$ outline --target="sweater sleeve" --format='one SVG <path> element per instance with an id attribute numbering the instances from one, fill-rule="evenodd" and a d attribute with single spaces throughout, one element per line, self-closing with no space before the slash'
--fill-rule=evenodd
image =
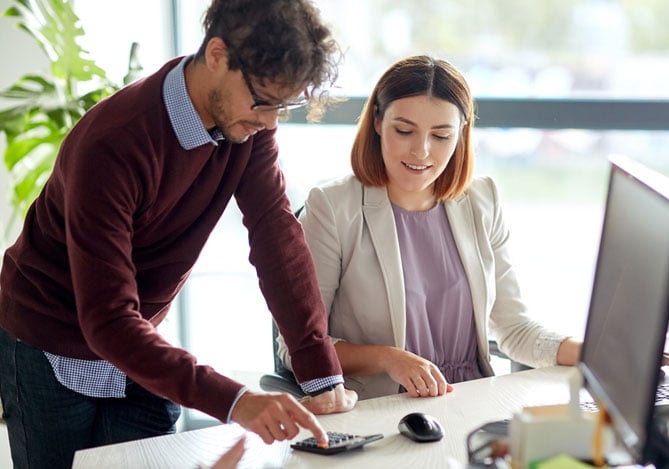
<path id="1" fill-rule="evenodd" d="M 301 226 L 293 214 L 286 192 L 286 184 L 278 162 L 278 149 L 273 132 L 262 132 L 255 137 L 253 152 L 235 195 L 249 233 L 250 261 L 256 268 L 262 292 L 290 353 L 294 373 L 299 383 L 319 378 L 329 377 L 342 374 L 334 347 L 327 335 L 327 322 L 325 310 L 319 289 L 314 265 Z"/>
<path id="2" fill-rule="evenodd" d="M 63 180 L 65 239 L 74 291 L 79 324 L 88 345 L 98 356 L 114 364 L 136 382 L 151 391 L 182 405 L 198 409 L 225 422 L 230 408 L 242 385 L 217 373 L 213 368 L 197 364 L 196 358 L 185 350 L 173 346 L 160 335 L 153 324 L 141 315 L 133 245 L 136 219 L 147 182 L 151 176 L 150 170 L 137 167 L 137 163 L 127 156 L 131 152 L 132 142 L 120 146 L 74 134 L 69 137 L 68 156 L 58 163 L 65 167 L 57 172 Z M 80 127 L 78 131 L 84 133 L 92 131 Z M 166 268 L 165 277 L 172 273 Z M 158 303 L 163 298 L 153 298 Z"/>
<path id="3" fill-rule="evenodd" d="M 341 253 L 342 247 L 338 235 L 338 229 L 332 207 L 328 198 L 322 188 L 316 187 L 311 189 L 304 206 L 299 216 L 300 221 L 304 231 L 306 240 L 315 263 L 320 292 L 326 308 L 326 312 L 329 317 L 335 295 L 340 286 L 342 259 Z M 285 366 L 292 370 L 292 363 L 283 336 L 278 336 L 277 341 L 277 354 Z M 331 337 L 334 345 L 342 339 Z"/>

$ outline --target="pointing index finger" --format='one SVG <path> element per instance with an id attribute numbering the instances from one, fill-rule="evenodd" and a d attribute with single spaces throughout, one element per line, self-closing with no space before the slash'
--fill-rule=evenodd
<path id="1" fill-rule="evenodd" d="M 295 403 L 297 404 L 295 408 L 292 412 L 293 419 L 297 424 L 311 432 L 318 443 L 319 447 L 328 447 L 328 437 L 326 432 L 320 424 L 313 413 L 312 413 L 299 403 Z M 302 402 L 312 398 L 308 396 L 299 401 Z"/>

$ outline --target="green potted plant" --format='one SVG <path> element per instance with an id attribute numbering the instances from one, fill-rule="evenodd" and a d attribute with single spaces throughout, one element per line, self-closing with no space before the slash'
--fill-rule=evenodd
<path id="1" fill-rule="evenodd" d="M 4 154 L 4 164 L 9 174 L 11 214 L 1 236 L 6 240 L 11 231 L 23 218 L 30 205 L 39 193 L 51 172 L 61 142 L 72 127 L 90 107 L 119 88 L 108 80 L 106 74 L 77 42 L 84 32 L 70 0 L 15 0 L 15 4 L 4 12 L 4 16 L 18 19 L 17 25 L 33 37 L 50 61 L 49 73 L 36 72 L 24 75 L 8 88 L 0 92 L 0 99 L 11 104 L 0 110 L 0 133 L 5 135 L 7 145 Z"/>

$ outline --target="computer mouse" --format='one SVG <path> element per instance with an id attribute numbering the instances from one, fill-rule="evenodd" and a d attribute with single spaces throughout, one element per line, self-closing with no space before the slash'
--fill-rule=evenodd
<path id="1" fill-rule="evenodd" d="M 399 432 L 403 435 L 417 442 L 430 442 L 440 440 L 444 435 L 444 428 L 433 416 L 419 412 L 415 412 L 406 415 L 401 419 L 398 425 Z"/>

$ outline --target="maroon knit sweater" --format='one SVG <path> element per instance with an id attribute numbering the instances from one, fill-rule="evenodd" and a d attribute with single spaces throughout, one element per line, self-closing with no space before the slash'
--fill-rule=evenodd
<path id="1" fill-rule="evenodd" d="M 342 373 L 332 345 L 327 336 L 326 313 L 320 297 L 315 271 L 301 228 L 291 211 L 280 169 L 274 131 L 262 131 L 243 144 L 207 144 L 186 152 L 178 143 L 161 96 L 164 77 L 179 59 L 172 60 L 152 76 L 125 88 L 92 108 L 71 131 L 63 144 L 50 179 L 29 212 L 21 235 L 5 254 L 0 279 L 0 326 L 26 343 L 55 354 L 82 359 L 106 359 L 152 392 L 225 421 L 231 405 L 242 385 L 217 373 L 210 366 L 198 365 L 194 356 L 167 343 L 155 329 L 165 316 L 173 299 L 185 282 L 203 246 L 230 199 L 235 196 L 249 233 L 250 261 L 256 267 L 262 291 L 288 345 L 299 382 Z M 221 311 L 229 316 L 228 327 L 234 327 L 236 310 Z"/>

